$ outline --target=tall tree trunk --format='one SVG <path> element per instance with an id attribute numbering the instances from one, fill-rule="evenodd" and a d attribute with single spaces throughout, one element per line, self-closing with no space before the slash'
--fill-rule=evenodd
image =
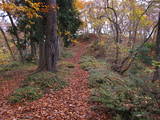
<path id="1" fill-rule="evenodd" d="M 36 49 L 37 51 L 36 47 L 36 43 L 35 42 L 31 42 L 30 44 L 31 48 L 31 58 L 36 58 L 36 52 L 37 54 Z"/>
<path id="2" fill-rule="evenodd" d="M 13 60 L 17 60 L 16 59 L 9 44 L 7 37 L 5 33 L 1 27 L 0 26 L 0 30 L 4 38 L 5 42 L 7 46 L 11 56 Z"/>
<path id="3" fill-rule="evenodd" d="M 15 38 L 16 36 L 17 41 L 17 45 L 18 47 L 17 48 L 19 52 L 21 62 L 23 63 L 24 62 L 23 51 L 21 47 L 19 35 L 18 34 L 16 25 L 15 25 L 10 13 L 8 11 L 6 12 L 8 16 L 12 26 L 13 28 Z M 5 0 L 2 0 L 3 3 L 5 3 Z"/>
<path id="4" fill-rule="evenodd" d="M 159 62 L 160 62 L 160 14 L 159 12 L 158 26 L 157 34 L 156 43 L 156 52 L 155 50 L 156 54 L 156 61 Z M 160 80 L 160 67 L 158 66 L 156 66 L 156 71 L 154 73 L 153 77 L 153 81 Z"/>
<path id="5" fill-rule="evenodd" d="M 10 14 L 8 11 L 7 14 L 9 17 L 9 19 L 13 28 L 15 36 L 17 41 L 17 45 L 18 47 L 17 48 L 19 52 L 21 62 L 24 62 L 23 52 L 21 47 L 20 40 L 17 30 L 17 29 Z"/>
<path id="6" fill-rule="evenodd" d="M 59 35 L 58 37 L 58 55 L 57 55 L 59 59 L 61 56 L 62 56 L 64 48 L 64 43 L 61 37 Z"/>
<path id="7" fill-rule="evenodd" d="M 46 40 L 41 43 L 40 48 L 40 52 L 39 69 L 40 71 L 44 70 L 54 72 L 56 71 L 56 64 L 58 57 L 58 47 L 57 30 L 57 19 L 56 4 L 56 0 L 48 0 L 49 11 L 48 12 L 47 19 L 46 36 Z"/>

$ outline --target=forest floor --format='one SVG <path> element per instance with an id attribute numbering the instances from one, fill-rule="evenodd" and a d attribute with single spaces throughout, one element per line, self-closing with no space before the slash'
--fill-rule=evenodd
<path id="1" fill-rule="evenodd" d="M 73 57 L 65 60 L 75 64 L 75 66 L 70 74 L 66 79 L 69 83 L 70 84 L 63 89 L 58 91 L 51 92 L 46 94 L 40 99 L 32 102 L 28 102 L 16 104 L 11 104 L 7 102 L 6 97 L 8 95 L 16 88 L 17 88 L 21 81 L 25 79 L 26 75 L 30 72 L 26 71 L 17 71 L 7 74 L 11 76 L 12 80 L 8 80 L 7 82 L 1 82 L 4 84 L 0 84 L 0 120 L 109 120 L 109 116 L 105 115 L 103 112 L 97 111 L 92 111 L 91 109 L 94 105 L 93 103 L 89 102 L 89 98 L 91 94 L 91 90 L 88 86 L 87 81 L 88 83 L 88 72 L 85 71 L 80 68 L 79 61 L 81 57 L 85 52 L 87 45 L 88 44 L 83 43 L 79 43 L 79 44 L 73 47 L 72 50 L 75 53 Z M 4 78 L 0 77 L 0 81 L 4 80 L 2 79 Z"/>

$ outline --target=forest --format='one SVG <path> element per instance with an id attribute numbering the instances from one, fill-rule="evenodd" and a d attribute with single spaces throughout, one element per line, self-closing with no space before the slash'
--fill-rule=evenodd
<path id="1" fill-rule="evenodd" d="M 160 0 L 0 0 L 0 120 L 160 120 Z"/>

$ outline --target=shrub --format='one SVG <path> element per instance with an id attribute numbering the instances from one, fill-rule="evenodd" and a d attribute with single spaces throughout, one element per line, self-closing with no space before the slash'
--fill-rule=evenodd
<path id="1" fill-rule="evenodd" d="M 106 74 L 104 74 L 104 71 L 100 69 L 101 70 L 97 69 L 93 69 L 95 70 L 91 70 L 90 73 L 89 79 L 89 83 L 88 83 L 90 87 L 99 87 L 100 85 L 105 83 L 107 78 L 106 79 Z"/>
<path id="2" fill-rule="evenodd" d="M 159 120 L 154 117 L 159 114 L 160 114 L 160 93 L 157 91 L 160 91 L 160 87 L 159 83 L 153 83 L 150 81 L 146 71 L 149 68 L 144 65 L 148 63 L 141 59 L 136 59 L 129 71 L 124 75 L 123 76 L 111 71 L 110 66 L 111 65 L 103 64 L 99 64 L 99 60 L 92 56 L 84 56 L 80 61 L 81 68 L 89 71 L 89 86 L 92 87 L 92 94 L 93 92 L 91 99 L 92 101 L 101 103 L 101 105 L 105 106 L 108 111 L 112 114 L 114 120 Z M 139 51 L 139 55 L 145 55 L 149 53 L 150 52 L 150 48 L 145 49 L 144 47 L 140 53 Z M 153 46 L 148 46 L 151 47 Z M 137 63 L 138 60 L 138 65 Z"/>
<path id="3" fill-rule="evenodd" d="M 61 57 L 64 58 L 69 58 L 73 57 L 73 53 L 70 51 L 66 50 L 65 49 L 62 53 Z"/>
<path id="4" fill-rule="evenodd" d="M 64 87 L 66 83 L 58 78 L 54 73 L 48 72 L 41 72 L 30 76 L 25 80 L 23 82 L 23 86 L 35 86 L 43 90 L 48 89 L 48 88 L 53 90 L 57 90 Z"/>
<path id="5" fill-rule="evenodd" d="M 157 92 L 159 91 L 158 88 L 160 87 L 156 87 L 153 83 L 147 82 L 149 83 L 143 82 L 143 84 L 137 84 L 137 82 L 132 80 L 132 82 L 129 81 L 131 80 L 119 80 L 119 82 L 113 80 L 111 81 L 101 85 L 100 87 L 95 89 L 95 95 L 91 97 L 93 101 L 101 102 L 103 104 L 113 113 L 113 117 L 115 115 L 120 117 L 117 117 L 114 119 L 116 120 L 119 118 L 119 120 L 152 120 L 151 116 L 153 113 L 157 113 L 158 114 L 160 112 L 159 107 L 159 102 L 160 102 L 158 97 L 160 94 Z"/>
<path id="6" fill-rule="evenodd" d="M 96 60 L 96 58 L 92 56 L 83 56 L 80 61 L 80 67 L 85 70 L 88 71 L 95 68 L 99 68 L 103 66 L 105 66 L 105 62 L 104 61 L 100 61 Z"/>
<path id="7" fill-rule="evenodd" d="M 147 65 L 151 65 L 152 63 L 153 58 L 154 60 L 154 55 L 152 55 L 152 52 L 155 47 L 155 44 L 151 43 L 146 43 L 138 52 L 137 59 L 141 61 L 145 64 Z"/>
<path id="8" fill-rule="evenodd" d="M 23 81 L 22 84 L 21 88 L 17 89 L 9 98 L 9 101 L 12 103 L 22 102 L 27 101 L 31 101 L 41 98 L 46 91 L 49 90 L 54 90 L 52 91 L 58 90 L 63 88 L 68 84 L 64 81 L 59 79 L 54 73 L 48 72 L 41 72 L 30 76 Z"/>
<path id="9" fill-rule="evenodd" d="M 144 71 L 147 67 L 142 63 L 139 61 L 135 61 L 130 68 L 128 72 L 135 75 L 135 74 L 144 73 Z"/>
<path id="10" fill-rule="evenodd" d="M 31 101 L 36 100 L 42 97 L 43 95 L 42 96 L 42 91 L 38 88 L 29 86 L 25 86 L 27 87 L 20 88 L 15 91 L 9 98 L 9 102 L 14 103 L 27 101 Z"/>
<path id="11" fill-rule="evenodd" d="M 102 84 L 106 83 L 108 80 L 109 79 L 108 74 L 106 70 L 107 69 L 101 68 L 97 69 L 93 69 L 89 71 L 90 75 L 89 76 L 89 83 L 88 83 L 90 87 L 98 87 Z"/>
<path id="12" fill-rule="evenodd" d="M 88 50 L 89 54 L 90 54 L 97 58 L 105 58 L 106 56 L 107 45 L 105 44 L 107 44 L 106 41 L 107 40 L 100 40 L 98 41 L 94 41 L 91 45 L 89 51 Z"/>

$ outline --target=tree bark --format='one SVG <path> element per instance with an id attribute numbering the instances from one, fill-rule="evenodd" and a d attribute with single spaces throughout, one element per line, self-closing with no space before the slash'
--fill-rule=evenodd
<path id="1" fill-rule="evenodd" d="M 57 30 L 57 19 L 56 4 L 56 0 L 48 0 L 48 4 L 49 8 L 47 16 L 47 20 L 46 35 L 46 40 L 43 41 L 40 45 L 40 53 L 39 66 L 39 70 L 42 71 L 44 70 L 54 72 L 56 71 L 56 65 L 58 57 L 58 47 Z"/>
<path id="2" fill-rule="evenodd" d="M 18 34 L 17 29 L 14 23 L 10 13 L 8 11 L 7 14 L 9 17 L 9 19 L 13 28 L 15 37 L 16 37 L 17 41 L 18 48 L 17 46 L 17 48 L 19 52 L 21 62 L 22 62 L 23 64 L 24 60 L 23 54 L 20 42 L 20 39 Z"/>
<path id="3" fill-rule="evenodd" d="M 11 56 L 13 60 L 17 60 L 16 59 L 9 44 L 7 37 L 5 33 L 1 27 L 0 26 L 0 30 L 3 36 L 9 51 Z"/>
<path id="4" fill-rule="evenodd" d="M 21 48 L 20 39 L 18 34 L 16 25 L 15 25 L 11 16 L 10 12 L 6 11 L 6 12 L 8 16 L 10 21 L 13 28 L 14 34 L 17 40 L 17 45 L 18 47 L 17 48 L 19 52 L 21 62 L 23 63 L 24 61 L 23 52 Z M 2 3 L 5 3 L 5 0 L 2 0 Z"/>
<path id="5" fill-rule="evenodd" d="M 36 52 L 37 54 L 36 49 L 37 51 L 36 47 L 36 43 L 35 42 L 31 42 L 30 44 L 31 48 L 31 58 L 36 58 Z"/>
<path id="6" fill-rule="evenodd" d="M 157 34 L 156 43 L 156 52 L 155 50 L 156 56 L 156 61 L 159 62 L 160 62 L 160 14 L 159 12 L 158 26 Z M 154 69 L 156 69 L 153 76 L 153 82 L 157 80 L 160 80 L 160 67 L 159 66 L 155 66 L 157 67 Z"/>

